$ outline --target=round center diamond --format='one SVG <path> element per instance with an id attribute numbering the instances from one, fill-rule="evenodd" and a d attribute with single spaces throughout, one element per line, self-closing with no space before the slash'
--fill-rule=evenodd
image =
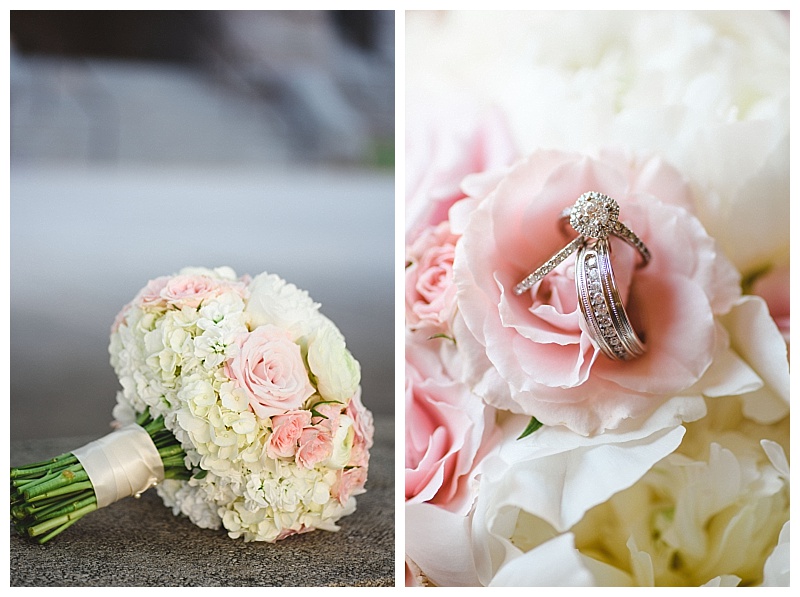
<path id="1" fill-rule="evenodd" d="M 615 200 L 606 195 L 595 192 L 587 192 L 582 195 L 573 206 L 570 213 L 570 225 L 581 235 L 592 238 L 605 238 L 614 228 L 618 220 L 619 212 L 619 206 Z"/>

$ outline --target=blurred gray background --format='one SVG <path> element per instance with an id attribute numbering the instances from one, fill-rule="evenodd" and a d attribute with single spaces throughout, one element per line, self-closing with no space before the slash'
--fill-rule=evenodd
<path id="1" fill-rule="evenodd" d="M 233 267 L 239 274 L 276 273 L 306 290 L 341 329 L 354 356 L 362 363 L 363 402 L 379 417 L 393 417 L 394 359 L 394 12 L 390 11 L 110 11 L 11 11 L 10 107 L 11 161 L 10 194 L 10 439 L 107 434 L 118 383 L 107 353 L 109 330 L 117 312 L 148 280 L 188 265 Z"/>

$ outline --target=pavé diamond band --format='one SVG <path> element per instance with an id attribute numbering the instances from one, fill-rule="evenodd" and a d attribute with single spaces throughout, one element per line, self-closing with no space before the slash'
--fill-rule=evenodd
<path id="1" fill-rule="evenodd" d="M 619 360 L 630 360 L 642 355 L 646 349 L 642 341 L 634 329 L 626 312 L 616 285 L 610 258 L 610 244 L 607 238 L 600 238 L 583 244 L 578 251 L 575 268 L 575 278 L 579 304 L 589 332 L 594 342 L 608 358 Z"/>
<path id="2" fill-rule="evenodd" d="M 573 206 L 564 210 L 559 218 L 564 229 L 567 221 L 579 235 L 520 282 L 514 289 L 515 294 L 519 295 L 529 289 L 555 268 L 588 240 L 605 238 L 611 234 L 620 238 L 635 248 L 643 259 L 641 265 L 646 265 L 650 258 L 649 251 L 642 241 L 629 228 L 619 221 L 619 206 L 615 200 L 608 196 L 597 192 L 587 192 L 580 196 Z"/>

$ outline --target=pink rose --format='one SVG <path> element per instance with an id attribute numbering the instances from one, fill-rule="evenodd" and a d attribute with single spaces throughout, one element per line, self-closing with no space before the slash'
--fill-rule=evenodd
<path id="1" fill-rule="evenodd" d="M 178 275 L 169 279 L 160 292 L 161 297 L 170 305 L 177 308 L 188 307 L 197 308 L 203 300 L 220 295 L 225 287 L 216 280 L 204 275 Z"/>
<path id="2" fill-rule="evenodd" d="M 330 456 L 333 450 L 332 436 L 327 430 L 314 427 L 306 427 L 301 433 L 299 449 L 296 454 L 296 463 L 300 466 L 307 469 L 311 469 L 318 463 L 327 460 Z"/>
<path id="3" fill-rule="evenodd" d="M 116 333 L 121 325 L 126 322 L 126 320 L 128 313 L 133 306 L 133 301 L 125 305 L 118 313 L 115 317 L 111 327 L 111 332 L 112 334 Z"/>
<path id="4" fill-rule="evenodd" d="M 518 163 L 471 215 L 456 250 L 454 269 L 458 308 L 464 324 L 454 335 L 465 361 L 466 377 L 485 401 L 502 409 L 533 416 L 546 425 L 563 425 L 583 435 L 617 427 L 622 420 L 652 411 L 662 399 L 682 393 L 699 381 L 719 352 L 727 349 L 727 340 L 714 318 L 729 311 L 740 294 L 738 273 L 695 217 L 685 209 L 692 204 L 686 184 L 676 171 L 655 158 L 643 161 L 615 153 L 603 153 L 598 160 L 570 153 L 539 151 Z M 520 297 L 512 293 L 515 284 L 567 243 L 557 227 L 558 214 L 589 189 L 608 194 L 620 203 L 620 217 L 647 245 L 653 257 L 647 268 L 635 269 L 638 257 L 631 246 L 612 238 L 614 272 L 622 297 L 633 322 L 638 322 L 646 337 L 647 353 L 634 361 L 620 362 L 607 359 L 591 343 L 583 325 L 576 298 L 573 256 Z"/>
<path id="5" fill-rule="evenodd" d="M 360 388 L 349 402 L 345 410 L 345 414 L 353 420 L 354 437 L 350 460 L 348 465 L 364 469 L 365 477 L 369 459 L 369 449 L 373 446 L 374 426 L 373 417 L 370 411 L 364 407 L 361 401 Z"/>
<path id="6" fill-rule="evenodd" d="M 489 408 L 463 384 L 448 378 L 437 365 L 437 357 L 431 344 L 413 344 L 406 347 L 406 378 L 405 473 L 405 498 L 408 503 L 430 502 L 451 510 L 469 509 L 467 475 L 472 471 L 487 428 L 494 415 L 493 409 Z M 484 449 L 491 443 L 486 439 Z"/>
<path id="7" fill-rule="evenodd" d="M 448 222 L 442 222 L 437 226 L 425 230 L 407 251 L 407 266 L 405 271 L 406 309 L 406 324 L 411 329 L 428 328 L 432 331 L 446 331 L 453 313 L 456 289 L 452 277 L 452 268 L 457 237 L 451 233 Z"/>
<path id="8" fill-rule="evenodd" d="M 271 418 L 272 428 L 272 432 L 267 443 L 267 455 L 271 458 L 284 457 L 291 457 L 295 455 L 300 438 L 304 427 L 311 425 L 311 415 L 310 411 L 304 410 L 297 410 L 288 412 L 282 415 L 276 415 Z"/>
<path id="9" fill-rule="evenodd" d="M 353 429 L 354 433 L 350 459 L 345 470 L 341 471 L 337 482 L 332 488 L 332 495 L 338 499 L 341 504 L 345 504 L 351 496 L 360 494 L 364 492 L 364 486 L 367 480 L 369 459 L 369 450 L 373 444 L 374 427 L 372 414 L 362 404 L 359 389 L 349 402 L 343 413 L 353 421 Z"/>
<path id="10" fill-rule="evenodd" d="M 166 304 L 166 300 L 161 294 L 170 279 L 170 276 L 162 276 L 149 281 L 147 285 L 140 291 L 134 300 L 134 304 L 145 310 L 149 308 L 158 309 L 163 308 Z"/>
<path id="11" fill-rule="evenodd" d="M 306 399 L 314 393 L 314 388 L 311 386 L 299 346 L 292 341 L 289 333 L 273 325 L 266 325 L 258 328 L 239 339 L 240 350 L 238 354 L 226 363 L 225 371 L 227 376 L 243 389 L 255 414 L 262 419 L 301 408 Z"/>
<path id="12" fill-rule="evenodd" d="M 343 505 L 348 501 L 351 496 L 358 495 L 364 492 L 364 488 L 367 478 L 367 469 L 363 466 L 340 471 L 338 482 L 332 488 L 332 495 Z"/>
<path id="13" fill-rule="evenodd" d="M 424 106 L 409 106 L 408 111 L 413 115 L 406 118 L 411 125 L 406 137 L 406 153 L 408 160 L 406 167 L 406 241 L 411 244 L 423 230 L 446 220 L 449 208 L 465 196 L 460 185 L 467 175 L 507 166 L 517 157 L 517 151 L 512 140 L 512 136 L 502 115 L 496 111 L 485 111 L 465 102 L 458 106 L 449 101 L 433 107 L 428 101 Z"/>
<path id="14" fill-rule="evenodd" d="M 762 276 L 756 279 L 752 288 L 752 293 L 760 296 L 765 299 L 771 316 L 775 321 L 785 341 L 789 343 L 790 321 L 790 269 L 788 265 L 782 265 L 774 268 Z"/>

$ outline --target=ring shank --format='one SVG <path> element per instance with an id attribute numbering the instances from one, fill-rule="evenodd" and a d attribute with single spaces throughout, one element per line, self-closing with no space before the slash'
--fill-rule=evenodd
<path id="1" fill-rule="evenodd" d="M 644 354 L 646 348 L 631 324 L 619 293 L 611 264 L 610 253 L 610 244 L 607 239 L 597 239 L 581 245 L 576 259 L 575 276 L 579 304 L 590 335 L 595 343 L 605 355 L 614 360 L 631 360 Z"/>

